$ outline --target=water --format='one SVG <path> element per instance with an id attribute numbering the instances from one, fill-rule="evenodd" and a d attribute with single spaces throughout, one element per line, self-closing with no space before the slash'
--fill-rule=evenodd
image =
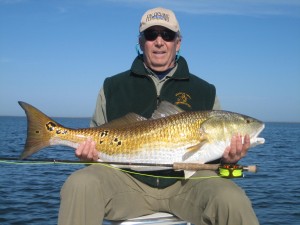
<path id="1" fill-rule="evenodd" d="M 253 204 L 253 207 L 262 225 L 275 225 L 282 224 L 295 225 L 300 223 L 300 171 L 299 167 L 300 155 L 300 124 L 284 123 L 267 123 L 266 127 L 261 136 L 266 139 L 266 143 L 263 145 L 250 150 L 247 157 L 241 160 L 240 164 L 247 165 L 255 164 L 260 168 L 257 174 L 245 173 L 245 178 L 235 180 L 246 192 Z M 11 164 L 0 162 L 0 225 L 6 225 L 21 224 L 39 225 L 46 224 L 48 225 L 57 224 L 57 218 L 59 206 L 59 195 L 60 189 L 67 177 L 74 171 L 83 167 L 82 165 L 40 164 Z M 26 127 L 26 121 L 25 117 L 0 117 L 0 157 L 18 157 L 23 149 L 25 141 Z M 44 149 L 30 158 L 43 158 L 66 159 L 77 160 L 74 156 L 74 152 L 71 148 L 58 146 Z M 57 118 L 58 122 L 71 127 L 87 127 L 89 123 L 89 119 L 69 118 Z"/>

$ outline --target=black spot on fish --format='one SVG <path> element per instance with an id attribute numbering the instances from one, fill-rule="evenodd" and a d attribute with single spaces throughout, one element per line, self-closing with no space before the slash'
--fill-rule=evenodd
<path id="1" fill-rule="evenodd" d="M 38 130 L 36 130 L 35 133 L 38 134 L 41 132 Z"/>
<path id="2" fill-rule="evenodd" d="M 121 139 L 120 141 L 117 137 L 115 137 L 112 144 L 115 144 L 116 146 L 120 146 L 122 143 Z"/>
<path id="3" fill-rule="evenodd" d="M 56 134 L 60 135 L 59 134 L 65 135 L 63 134 L 67 134 L 67 130 L 57 129 L 56 132 Z"/>
<path id="4" fill-rule="evenodd" d="M 102 138 L 108 135 L 109 132 L 106 130 L 104 131 L 100 134 L 100 137 Z"/>
<path id="5" fill-rule="evenodd" d="M 54 131 L 54 130 L 57 125 L 56 124 L 52 122 L 48 122 L 46 125 L 47 130 L 50 131 Z"/>

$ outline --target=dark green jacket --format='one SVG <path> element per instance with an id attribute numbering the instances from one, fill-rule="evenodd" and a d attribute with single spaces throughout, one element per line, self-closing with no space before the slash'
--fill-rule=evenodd
<path id="1" fill-rule="evenodd" d="M 187 111 L 211 110 L 213 107 L 216 95 L 215 87 L 211 84 L 190 73 L 188 67 L 186 60 L 182 57 L 180 57 L 177 63 L 177 68 L 174 74 L 166 80 L 162 87 L 159 95 L 158 95 L 154 81 L 149 76 L 149 72 L 145 67 L 141 57 L 137 57 L 134 61 L 130 70 L 124 72 L 108 78 L 104 82 L 104 92 L 106 100 L 106 111 L 108 122 L 112 120 L 123 116 L 130 112 L 134 112 L 147 118 L 150 118 L 160 101 L 167 101 L 174 104 Z M 164 188 L 176 182 L 176 179 L 158 179 L 150 177 L 133 175 L 133 176 L 153 187 Z M 170 170 L 165 171 L 149 172 L 151 174 L 167 176 L 183 176 L 183 172 L 177 172 Z"/>

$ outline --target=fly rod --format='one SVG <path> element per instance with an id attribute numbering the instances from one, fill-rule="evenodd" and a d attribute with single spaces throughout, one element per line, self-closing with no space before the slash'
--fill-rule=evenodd
<path id="1" fill-rule="evenodd" d="M 221 168 L 227 169 L 240 170 L 255 173 L 257 172 L 257 166 L 255 165 L 243 166 L 235 164 L 209 164 L 191 163 L 179 162 L 175 162 L 172 164 L 147 163 L 141 163 L 119 162 L 113 162 L 91 161 L 84 161 L 70 160 L 48 159 L 21 159 L 13 157 L 0 157 L 0 161 L 17 161 L 20 163 L 33 162 L 37 163 L 39 162 L 43 163 L 72 164 L 106 164 L 122 166 L 132 166 L 155 167 L 164 167 L 176 170 L 189 170 L 193 171 L 204 170 L 217 170 Z"/>

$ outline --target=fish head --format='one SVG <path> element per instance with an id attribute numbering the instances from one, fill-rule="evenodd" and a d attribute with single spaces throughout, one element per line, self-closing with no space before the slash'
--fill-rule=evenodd
<path id="1" fill-rule="evenodd" d="M 205 134 L 208 138 L 208 140 L 214 140 L 225 141 L 229 144 L 233 135 L 240 134 L 243 138 L 247 133 L 250 137 L 250 143 L 251 147 L 261 144 L 265 142 L 264 138 L 258 137 L 260 133 L 261 133 L 265 126 L 263 122 L 257 119 L 244 115 L 236 113 L 224 111 L 213 111 L 207 120 L 201 125 L 201 129 Z"/>

